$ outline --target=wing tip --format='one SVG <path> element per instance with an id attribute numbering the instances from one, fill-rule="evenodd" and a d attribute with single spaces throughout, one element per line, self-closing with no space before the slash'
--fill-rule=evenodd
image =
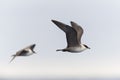
<path id="1" fill-rule="evenodd" d="M 34 46 L 36 46 L 35 42 L 33 45 Z"/>
<path id="2" fill-rule="evenodd" d="M 71 24 L 74 25 L 72 24 L 78 25 L 76 22 L 72 21 L 70 21 Z"/>
<path id="3" fill-rule="evenodd" d="M 71 24 L 76 22 L 74 22 L 74 21 L 70 21 Z"/>
<path id="4" fill-rule="evenodd" d="M 57 21 L 52 19 L 51 21 L 54 23 L 59 22 Z"/>

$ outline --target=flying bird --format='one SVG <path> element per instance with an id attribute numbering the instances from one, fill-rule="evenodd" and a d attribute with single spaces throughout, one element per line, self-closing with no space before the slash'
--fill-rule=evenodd
<path id="1" fill-rule="evenodd" d="M 87 49 L 91 49 L 86 45 L 81 43 L 81 38 L 83 34 L 83 30 L 81 26 L 76 23 L 72 21 L 70 22 L 71 24 L 71 26 L 68 25 L 61 22 L 55 20 L 51 20 L 54 24 L 58 26 L 61 30 L 65 32 L 66 36 L 67 43 L 67 47 L 63 49 L 58 49 L 55 51 L 61 51 L 66 52 L 77 53 L 81 52 Z"/>
<path id="2" fill-rule="evenodd" d="M 12 55 L 13 57 L 10 62 L 11 62 L 18 56 L 29 56 L 35 53 L 35 51 L 33 50 L 36 45 L 37 44 L 33 44 L 29 46 L 20 50 L 15 53 L 17 54 Z"/>

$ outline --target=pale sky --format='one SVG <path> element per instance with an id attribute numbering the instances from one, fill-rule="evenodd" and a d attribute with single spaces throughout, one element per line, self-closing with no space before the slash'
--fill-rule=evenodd
<path id="1" fill-rule="evenodd" d="M 120 36 L 119 38 L 120 30 L 120 0 L 0 0 L 0 45 L 0 49 L 1 47 L 0 54 L 0 78 L 9 77 L 119 77 L 120 73 Z M 65 23 L 70 25 L 70 21 L 74 21 L 83 27 L 84 33 L 82 38 L 82 42 L 88 45 L 91 49 L 78 54 L 74 54 L 66 52 L 56 52 L 56 48 L 57 49 L 66 47 L 66 43 L 65 34 L 55 25 L 51 22 L 51 18 Z M 10 65 L 9 63 L 12 54 L 15 54 L 15 52 L 29 45 L 34 43 L 36 44 L 35 51 L 38 53 L 27 57 L 17 57 Z"/>

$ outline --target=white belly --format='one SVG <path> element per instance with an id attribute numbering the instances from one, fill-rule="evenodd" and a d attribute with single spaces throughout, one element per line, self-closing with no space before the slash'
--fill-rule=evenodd
<path id="1" fill-rule="evenodd" d="M 81 52 L 87 49 L 83 48 L 84 47 L 70 47 L 69 50 L 70 52 L 77 53 Z"/>

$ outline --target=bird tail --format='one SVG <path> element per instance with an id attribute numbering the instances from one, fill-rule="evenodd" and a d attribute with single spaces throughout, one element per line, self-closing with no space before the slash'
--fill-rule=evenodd
<path id="1" fill-rule="evenodd" d="M 14 57 L 10 60 L 9 64 L 10 63 L 15 59 L 16 55 L 11 55 Z"/>
<path id="2" fill-rule="evenodd" d="M 63 51 L 63 49 L 58 49 L 55 51 Z"/>

